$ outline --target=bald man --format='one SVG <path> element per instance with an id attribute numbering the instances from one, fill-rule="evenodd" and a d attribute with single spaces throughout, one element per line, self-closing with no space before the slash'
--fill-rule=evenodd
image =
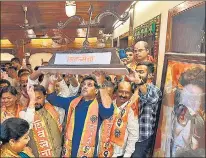
<path id="1" fill-rule="evenodd" d="M 148 54 L 150 53 L 149 50 L 149 46 L 147 42 L 143 41 L 141 41 L 137 42 L 134 46 L 134 58 L 133 62 L 132 62 L 126 66 L 130 68 L 131 68 L 134 72 L 136 68 L 136 64 L 140 62 L 147 61 L 154 62 L 154 60 L 152 56 Z"/>
<path id="2" fill-rule="evenodd" d="M 114 155 L 111 157 L 123 157 L 121 156 L 127 157 L 131 157 L 131 156 L 135 149 L 135 143 L 137 142 L 139 135 L 139 127 L 137 113 L 132 109 L 132 105 L 133 105 L 130 100 L 131 97 L 133 93 L 132 92 L 132 88 L 130 83 L 125 81 L 123 81 L 118 84 L 117 94 L 117 98 L 113 101 L 115 108 L 114 116 L 115 114 L 116 118 L 113 125 L 112 132 L 112 136 L 111 140 L 114 144 Z"/>

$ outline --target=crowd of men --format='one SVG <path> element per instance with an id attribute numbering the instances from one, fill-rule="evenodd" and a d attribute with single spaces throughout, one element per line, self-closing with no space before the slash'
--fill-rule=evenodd
<path id="1" fill-rule="evenodd" d="M 155 137 L 155 128 L 157 117 L 157 111 L 162 95 L 160 90 L 151 82 L 154 75 L 154 61 L 150 55 L 148 44 L 144 41 L 140 41 L 135 44 L 133 49 L 130 48 L 119 52 L 121 61 L 131 70 L 129 75 L 116 76 L 95 70 L 92 74 L 84 75 L 58 74 L 42 73 L 36 66 L 33 71 L 30 64 L 22 64 L 18 58 L 13 58 L 10 63 L 5 64 L 5 68 L 1 73 L 0 85 L 1 89 L 0 93 L 1 105 L 1 123 L 10 118 L 21 118 L 25 120 L 29 123 L 30 130 L 29 135 L 30 139 L 27 145 L 31 150 L 34 157 L 141 157 L 141 158 L 150 156 L 151 149 L 152 149 Z M 1 140 L 9 139 L 8 133 L 1 132 Z M 13 146 L 12 141 L 3 141 L 2 145 Z M 5 148 L 0 151 L 6 153 Z M 42 63 L 43 66 L 48 63 Z M 9 146 L 6 150 L 10 150 Z"/>

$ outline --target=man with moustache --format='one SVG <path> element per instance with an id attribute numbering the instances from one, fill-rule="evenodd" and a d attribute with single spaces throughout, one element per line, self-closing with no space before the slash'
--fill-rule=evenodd
<path id="1" fill-rule="evenodd" d="M 30 140 L 28 145 L 32 150 L 35 157 L 59 157 L 61 156 L 62 146 L 62 126 L 60 120 L 60 116 L 55 107 L 48 103 L 45 103 L 46 93 L 46 91 L 44 87 L 40 85 L 36 85 L 32 86 L 28 85 L 27 88 L 28 94 L 30 99 L 30 103 L 28 107 L 25 111 L 20 112 L 20 116 L 26 120 L 29 120 L 31 130 L 30 135 Z"/>
<path id="2" fill-rule="evenodd" d="M 162 94 L 158 87 L 157 87 L 151 83 L 148 83 L 148 78 L 152 75 L 154 71 L 154 67 L 153 63 L 144 61 L 146 62 L 140 62 L 138 63 L 135 71 L 127 76 L 130 81 L 133 82 L 139 91 L 139 117 L 138 115 L 139 121 L 139 138 L 136 144 L 135 145 L 135 151 L 132 156 L 135 157 L 139 157 L 143 158 L 147 156 L 149 153 L 155 138 L 155 133 L 156 115 L 159 104 Z"/>
<path id="3" fill-rule="evenodd" d="M 94 72 L 95 78 L 92 76 L 88 76 L 84 78 L 81 84 L 81 92 L 80 96 L 77 96 L 65 98 L 59 96 L 54 92 L 54 88 L 51 83 L 47 91 L 50 93 L 47 97 L 47 100 L 52 104 L 56 106 L 64 108 L 67 113 L 67 124 L 65 130 L 65 139 L 63 153 L 62 157 L 92 157 L 97 156 L 97 151 L 98 135 L 99 129 L 103 120 L 108 118 L 112 116 L 114 108 L 112 102 L 112 100 L 106 90 L 103 84 L 105 81 L 105 74 L 102 72 Z M 100 91 L 101 102 L 97 102 L 97 95 Z"/>
<path id="4" fill-rule="evenodd" d="M 111 142 L 114 143 L 114 153 L 112 157 L 131 157 L 131 156 L 135 149 L 135 143 L 137 142 L 139 135 L 139 126 L 138 122 L 137 111 L 135 111 L 133 102 L 130 99 L 133 93 L 132 92 L 132 87 L 130 83 L 125 81 L 123 81 L 118 84 L 117 94 L 117 98 L 113 101 L 113 103 L 115 107 L 114 117 L 115 117 L 111 135 Z M 138 100 L 138 96 L 135 92 L 136 97 L 136 101 Z"/>

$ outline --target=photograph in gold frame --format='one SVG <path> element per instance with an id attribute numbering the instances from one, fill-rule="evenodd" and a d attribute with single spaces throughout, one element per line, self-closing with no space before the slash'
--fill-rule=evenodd
<path id="1" fill-rule="evenodd" d="M 154 157 L 181 157 L 186 155 L 196 157 L 204 157 L 205 153 L 205 133 L 205 67 L 205 55 L 198 56 L 194 55 L 182 55 L 171 53 L 167 53 L 165 60 L 163 74 L 163 84 L 162 82 L 163 97 L 161 106 L 160 111 L 160 116 L 158 126 L 153 154 Z"/>

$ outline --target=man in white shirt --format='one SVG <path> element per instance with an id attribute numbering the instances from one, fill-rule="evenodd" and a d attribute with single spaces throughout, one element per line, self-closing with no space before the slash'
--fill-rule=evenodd
<path id="1" fill-rule="evenodd" d="M 113 157 L 123 157 L 121 156 L 127 157 L 131 157 L 131 156 L 135 149 L 135 143 L 137 142 L 139 135 L 139 127 L 137 114 L 131 105 L 131 101 L 130 99 L 132 95 L 132 88 L 130 83 L 125 81 L 123 81 L 118 84 L 117 94 L 117 98 L 113 101 L 115 107 L 115 111 L 114 113 L 118 118 L 117 121 L 118 122 L 114 122 L 115 130 L 118 129 L 120 134 L 123 134 L 124 130 L 121 128 L 124 128 L 124 125 L 122 124 L 126 124 L 125 128 L 126 128 L 124 136 L 124 141 L 123 143 L 120 143 L 119 138 L 121 138 L 121 136 L 117 136 L 116 141 L 117 139 L 118 145 L 114 143 L 114 152 Z M 114 130 L 111 134 L 116 135 L 115 131 Z M 123 117 L 127 117 L 127 122 L 125 122 L 125 118 Z M 118 115 L 119 113 L 120 117 L 118 117 Z M 119 129 L 118 127 L 119 125 Z"/>

